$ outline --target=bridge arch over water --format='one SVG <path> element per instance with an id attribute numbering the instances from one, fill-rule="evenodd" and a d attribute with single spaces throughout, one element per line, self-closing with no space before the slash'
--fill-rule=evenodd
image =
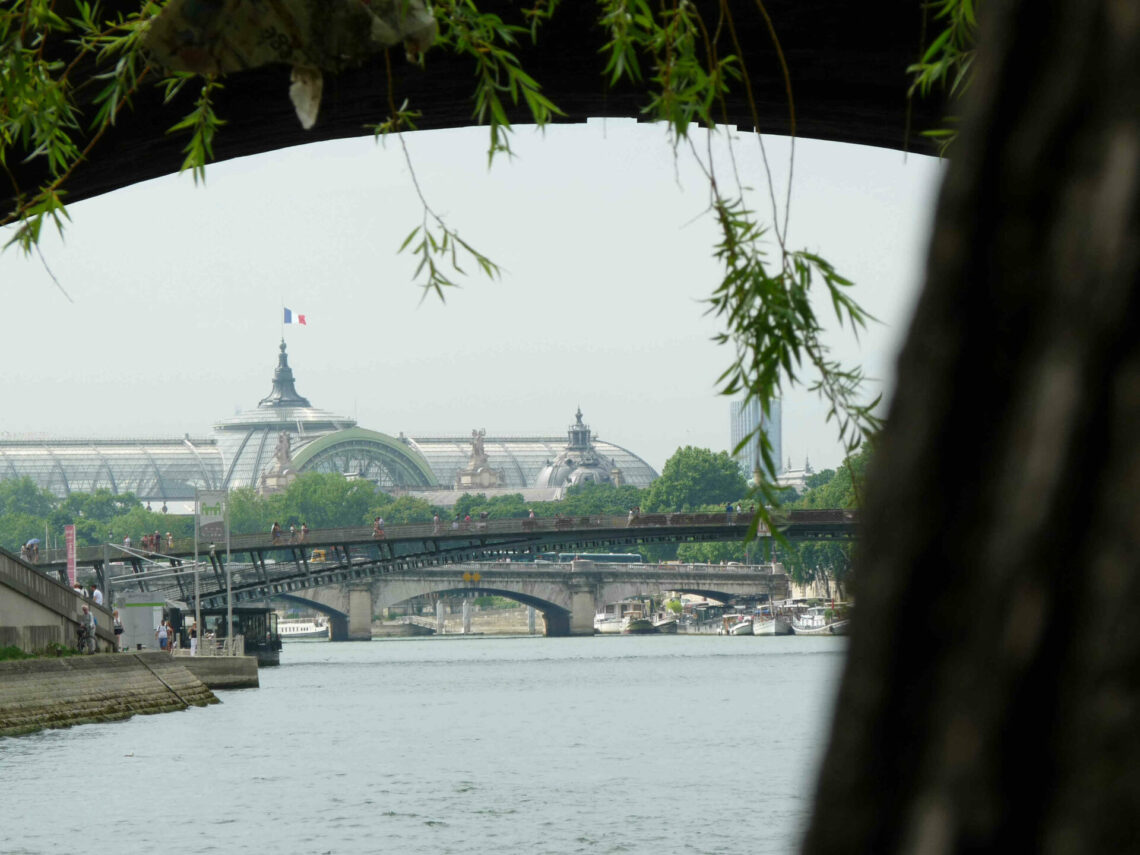
<path id="1" fill-rule="evenodd" d="M 501 596 L 534 608 L 542 615 L 546 636 L 592 635 L 594 615 L 607 604 L 636 598 L 660 597 L 669 592 L 690 593 L 721 602 L 743 597 L 759 599 L 787 597 L 789 587 L 785 575 L 773 573 L 771 565 L 727 568 L 713 565 L 619 565 L 576 562 L 572 564 L 539 566 L 519 563 L 495 562 L 466 564 L 392 572 L 370 580 L 326 585 L 310 589 L 305 597 L 327 613 L 337 612 L 348 615 L 347 639 L 362 640 L 370 638 L 373 615 L 410 600 L 430 596 Z M 479 580 L 470 581 L 475 573 Z"/>
<path id="2" fill-rule="evenodd" d="M 301 596 L 294 594 L 279 594 L 271 598 L 319 612 L 328 618 L 331 629 L 331 639 L 340 640 L 347 638 L 350 619 L 349 613 L 327 602 L 318 596 Z M 319 588 L 309 593 L 317 594 Z"/>

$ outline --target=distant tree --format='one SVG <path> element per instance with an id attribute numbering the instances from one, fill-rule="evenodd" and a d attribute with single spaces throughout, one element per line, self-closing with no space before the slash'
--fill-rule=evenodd
<path id="1" fill-rule="evenodd" d="M 59 503 L 51 515 L 53 526 L 58 527 L 81 519 L 108 522 L 119 516 L 129 513 L 132 508 L 142 505 L 133 493 L 115 494 L 105 488 L 101 488 L 92 493 L 73 493 Z"/>
<path id="2" fill-rule="evenodd" d="M 0 545 L 14 553 L 18 553 L 20 548 L 32 538 L 43 539 L 45 534 L 45 518 L 31 514 L 16 511 L 0 514 Z"/>
<path id="3" fill-rule="evenodd" d="M 835 477 L 836 471 L 833 469 L 824 469 L 805 478 L 805 487 L 808 489 L 813 489 L 829 482 Z"/>
<path id="4" fill-rule="evenodd" d="M 281 504 L 280 522 L 284 526 L 305 523 L 312 529 L 360 526 L 370 521 L 369 512 L 382 494 L 373 482 L 361 479 L 351 481 L 336 473 L 320 473 L 313 472 L 300 474 L 280 498 Z"/>
<path id="5" fill-rule="evenodd" d="M 716 564 L 729 561 L 744 562 L 746 558 L 746 544 L 741 541 L 725 542 L 685 543 L 678 546 L 676 554 L 677 559 L 686 563 L 701 563 Z"/>
<path id="6" fill-rule="evenodd" d="M 491 497 L 479 511 L 488 513 L 489 517 L 497 519 L 521 518 L 527 516 L 528 506 L 521 493 L 519 493 Z"/>
<path id="7" fill-rule="evenodd" d="M 401 496 L 394 499 L 381 493 L 386 501 L 374 505 L 368 510 L 367 519 L 373 519 L 377 516 L 383 517 L 386 525 L 418 524 L 431 522 L 434 513 L 437 509 L 424 499 L 408 496 Z"/>
<path id="8" fill-rule="evenodd" d="M 262 497 L 251 487 L 240 487 L 230 491 L 228 498 L 228 510 L 231 532 L 241 534 L 261 533 L 267 531 L 272 523 L 270 511 Z"/>
<path id="9" fill-rule="evenodd" d="M 747 484 L 736 462 L 724 451 L 714 453 L 708 449 L 687 446 L 678 450 L 666 463 L 661 476 L 645 491 L 644 510 L 652 512 L 691 511 L 703 506 L 737 502 L 748 493 Z"/>
<path id="10" fill-rule="evenodd" d="M 866 441 L 856 453 L 847 457 L 837 470 L 824 470 L 831 473 L 831 477 L 826 480 L 821 480 L 802 496 L 793 506 L 803 508 L 853 508 L 859 506 L 867 467 L 875 449 L 873 443 Z"/>
<path id="11" fill-rule="evenodd" d="M 24 477 L 19 479 L 8 479 L 0 481 L 0 516 L 12 514 L 23 514 L 35 517 L 47 517 L 55 507 L 57 501 L 52 493 L 36 486 L 30 478 Z"/>
<path id="12" fill-rule="evenodd" d="M 611 484 L 599 484 L 588 483 L 568 488 L 562 501 L 558 503 L 560 513 L 574 516 L 597 515 L 624 515 L 633 507 L 643 505 L 644 490 L 628 485 L 618 487 Z"/>
<path id="13" fill-rule="evenodd" d="M 486 495 L 482 493 L 474 494 L 464 493 L 456 502 L 452 509 L 452 514 L 462 517 L 469 514 L 474 517 L 478 515 L 480 509 L 485 508 L 487 501 Z"/>

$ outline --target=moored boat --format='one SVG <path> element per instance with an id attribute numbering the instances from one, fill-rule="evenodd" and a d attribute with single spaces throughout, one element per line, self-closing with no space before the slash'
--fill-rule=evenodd
<path id="1" fill-rule="evenodd" d="M 793 619 L 792 628 L 795 635 L 816 636 L 839 635 L 846 635 L 849 622 L 847 618 L 835 619 L 835 610 L 817 606 L 808 609 Z"/>
<path id="2" fill-rule="evenodd" d="M 654 625 L 652 620 L 636 613 L 631 613 L 626 615 L 623 621 L 621 630 L 622 634 L 653 634 L 659 631 Z"/>
<path id="3" fill-rule="evenodd" d="M 725 619 L 725 626 L 727 634 L 736 636 L 753 635 L 753 619 L 752 615 L 735 615 Z"/>
<path id="4" fill-rule="evenodd" d="M 659 616 L 653 620 L 653 624 L 657 632 L 665 634 L 676 634 L 678 631 L 678 619 L 674 616 Z"/>
<path id="5" fill-rule="evenodd" d="M 753 635 L 762 636 L 793 635 L 792 622 L 783 615 L 772 616 L 768 615 L 754 617 L 752 624 Z"/>
<path id="6" fill-rule="evenodd" d="M 594 632 L 600 634 L 617 634 L 621 632 L 623 621 L 621 617 L 610 614 L 603 613 L 596 614 L 594 621 Z"/>
<path id="7" fill-rule="evenodd" d="M 326 619 L 322 617 L 316 618 L 284 618 L 278 620 L 278 632 L 282 640 L 329 638 L 329 627 Z"/>

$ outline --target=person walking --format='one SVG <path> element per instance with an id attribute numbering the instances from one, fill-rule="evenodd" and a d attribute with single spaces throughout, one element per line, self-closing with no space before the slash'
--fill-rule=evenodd
<path id="1" fill-rule="evenodd" d="M 158 640 L 160 650 L 164 652 L 168 649 L 168 630 L 166 622 L 160 622 L 160 623 L 155 632 L 156 639 Z"/>

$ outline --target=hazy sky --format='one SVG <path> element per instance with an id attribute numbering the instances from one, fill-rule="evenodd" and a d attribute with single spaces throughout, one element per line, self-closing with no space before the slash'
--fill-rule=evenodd
<path id="1" fill-rule="evenodd" d="M 10 249 L 0 256 L 0 277 L 8 318 L 3 343 L 3 434 L 112 437 L 206 435 L 211 425 L 267 395 L 281 334 L 281 304 L 308 316 L 309 326 L 284 329 L 298 390 L 315 406 L 357 418 L 362 426 L 392 434 L 562 434 L 578 405 L 597 434 L 639 454 L 658 470 L 679 445 L 728 449 L 728 400 L 717 393 L 716 382 L 730 355 L 709 340 L 719 329 L 701 305 L 719 280 L 705 183 L 685 151 L 675 157 L 663 129 L 622 119 L 548 129 L 519 128 L 512 138 L 517 157 L 486 166 L 486 129 L 421 132 L 406 137 L 416 174 L 429 202 L 461 235 L 504 267 L 498 282 L 473 275 L 442 304 L 414 285 L 415 258 L 396 250 L 422 216 L 399 144 L 378 145 L 370 138 L 316 144 L 209 166 L 206 187 L 195 187 L 188 174 L 151 181 L 72 206 L 66 239 L 43 241 L 44 257 L 74 302 L 62 296 L 39 262 Z M 818 251 L 858 284 L 857 297 L 881 322 L 856 342 L 848 335 L 832 335 L 835 354 L 887 384 L 918 287 L 940 165 L 932 159 L 885 150 L 799 140 L 796 146 L 790 245 Z M 837 465 L 843 454 L 822 405 L 801 390 L 784 395 L 783 456 L 821 468 Z M 770 211 L 754 138 L 737 140 L 737 163 L 759 212 Z M 778 173 L 786 173 L 789 145 L 784 138 L 765 138 L 769 156 Z"/>

